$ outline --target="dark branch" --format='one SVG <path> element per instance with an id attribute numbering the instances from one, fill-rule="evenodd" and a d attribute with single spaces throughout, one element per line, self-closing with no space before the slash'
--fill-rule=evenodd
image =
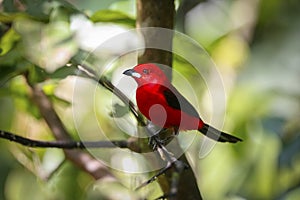
<path id="1" fill-rule="evenodd" d="M 48 148 L 55 148 L 72 149 L 81 148 L 79 149 L 94 148 L 113 148 L 117 147 L 122 148 L 129 148 L 129 142 L 124 140 L 116 141 L 85 141 L 87 142 L 81 141 L 42 141 L 30 139 L 20 136 L 16 135 L 12 133 L 0 130 L 0 138 L 2 138 L 21 144 L 25 146 L 37 148 L 37 147 Z"/>

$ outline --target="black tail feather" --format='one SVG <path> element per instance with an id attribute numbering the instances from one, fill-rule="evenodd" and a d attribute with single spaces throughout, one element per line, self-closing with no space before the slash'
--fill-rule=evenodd
<path id="1" fill-rule="evenodd" d="M 243 140 L 239 138 L 223 132 L 218 130 L 215 128 L 207 124 L 204 124 L 204 127 L 198 130 L 201 132 L 201 133 L 214 140 L 220 142 L 224 142 L 235 143 Z"/>

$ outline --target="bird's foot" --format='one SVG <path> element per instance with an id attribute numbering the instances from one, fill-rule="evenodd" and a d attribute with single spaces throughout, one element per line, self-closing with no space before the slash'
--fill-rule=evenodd
<path id="1" fill-rule="evenodd" d="M 157 149 L 158 146 L 164 146 L 166 144 L 166 140 L 164 139 L 162 139 L 158 136 L 160 135 L 154 135 L 150 137 L 149 140 L 148 144 L 152 147 L 153 150 Z"/>
<path id="2" fill-rule="evenodd" d="M 178 133 L 178 129 L 172 128 L 162 128 L 162 129 L 156 126 L 151 122 L 150 121 L 147 125 L 147 130 L 150 137 L 149 136 L 149 140 L 148 144 L 152 147 L 153 150 L 157 149 L 157 147 L 162 146 L 164 146 L 170 142 Z"/>
<path id="3" fill-rule="evenodd" d="M 175 136 L 176 135 L 170 135 L 163 138 L 160 137 L 160 134 L 155 134 L 157 135 L 154 135 L 149 138 L 149 142 L 148 143 L 152 148 L 153 150 L 157 149 L 158 146 L 164 146 L 170 142 Z"/>

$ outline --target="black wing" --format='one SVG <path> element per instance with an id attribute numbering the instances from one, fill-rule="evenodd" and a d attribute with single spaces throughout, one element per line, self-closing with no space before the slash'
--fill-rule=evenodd
<path id="1" fill-rule="evenodd" d="M 194 107 L 189 103 L 187 99 L 180 94 L 174 87 L 169 88 L 165 87 L 163 90 L 163 93 L 168 105 L 175 109 L 181 110 L 186 113 L 190 115 L 195 117 L 200 118 L 198 113 Z M 164 87 L 163 85 L 162 87 Z"/>

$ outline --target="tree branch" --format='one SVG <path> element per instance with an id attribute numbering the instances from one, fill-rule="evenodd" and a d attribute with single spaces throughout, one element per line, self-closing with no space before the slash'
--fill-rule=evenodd
<path id="1" fill-rule="evenodd" d="M 63 124 L 54 110 L 52 105 L 50 101 L 40 88 L 37 86 L 29 84 L 31 88 L 32 98 L 38 107 L 40 112 L 47 124 L 51 130 L 55 138 L 59 141 L 72 141 L 71 137 L 66 130 Z M 119 182 L 115 177 L 110 171 L 105 164 L 100 161 L 95 159 L 87 153 L 77 149 L 71 150 L 64 149 L 64 152 L 67 158 L 84 171 L 86 172 L 96 179 L 107 180 L 117 182 Z"/>
<path id="2" fill-rule="evenodd" d="M 24 146 L 38 148 L 36 147 L 49 148 L 53 148 L 72 149 L 76 149 L 97 148 L 113 148 L 117 147 L 122 148 L 128 148 L 132 145 L 130 145 L 130 141 L 123 140 L 115 141 L 60 141 L 42 141 L 30 139 L 20 136 L 16 135 L 12 133 L 1 130 L 0 131 L 0 138 L 3 138 L 20 144 Z"/>

